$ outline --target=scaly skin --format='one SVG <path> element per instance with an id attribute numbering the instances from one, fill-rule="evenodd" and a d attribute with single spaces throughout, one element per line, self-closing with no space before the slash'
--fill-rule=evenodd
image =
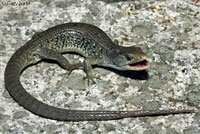
<path id="1" fill-rule="evenodd" d="M 125 118 L 145 116 L 162 115 L 172 114 L 189 113 L 194 112 L 194 110 L 157 110 L 149 111 L 151 110 L 137 111 L 91 111 L 71 110 L 63 109 L 47 105 L 33 97 L 24 89 L 20 82 L 20 75 L 23 69 L 29 65 L 37 62 L 42 59 L 48 59 L 55 60 L 64 68 L 70 71 L 70 72 L 74 69 L 81 67 L 83 63 L 78 63 L 73 65 L 69 63 L 67 59 L 62 56 L 61 53 L 66 52 L 75 52 L 81 54 L 85 59 L 83 64 L 86 75 L 88 79 L 93 81 L 92 69 L 91 65 L 98 65 L 103 66 L 110 67 L 121 70 L 141 70 L 145 69 L 150 65 L 145 60 L 147 56 L 143 53 L 141 49 L 136 47 L 125 47 L 119 46 L 113 43 L 110 39 L 103 31 L 96 27 L 92 25 L 81 23 L 68 23 L 53 27 L 41 33 L 34 35 L 33 38 L 15 52 L 8 62 L 5 72 L 5 86 L 12 98 L 22 106 L 26 109 L 40 116 L 48 118 L 57 120 L 72 121 L 81 121 L 112 120 Z"/>

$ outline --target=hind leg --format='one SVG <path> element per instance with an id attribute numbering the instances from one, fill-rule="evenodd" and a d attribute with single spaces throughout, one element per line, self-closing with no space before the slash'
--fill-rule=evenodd
<path id="1" fill-rule="evenodd" d="M 61 54 L 53 50 L 45 48 L 43 48 L 35 52 L 35 55 L 37 55 L 42 59 L 48 59 L 57 61 L 61 66 L 62 67 L 65 69 L 66 69 L 69 71 L 69 75 L 74 69 L 78 69 L 83 66 L 83 64 L 79 62 L 80 63 L 72 64 Z"/>

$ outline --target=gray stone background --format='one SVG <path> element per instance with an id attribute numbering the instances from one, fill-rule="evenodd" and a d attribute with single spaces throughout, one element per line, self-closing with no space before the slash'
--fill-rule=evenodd
<path id="1" fill-rule="evenodd" d="M 58 24 L 70 22 L 83 22 L 93 24 L 99 27 L 109 35 L 113 41 L 120 45 L 127 46 L 135 45 L 141 47 L 144 52 L 149 56 L 148 60 L 152 63 L 148 71 L 136 72 L 128 72 L 124 73 L 100 68 L 95 68 L 94 73 L 100 76 L 102 80 L 96 80 L 97 84 L 87 86 L 87 81 L 83 80 L 85 73 L 81 70 L 75 70 L 70 76 L 66 75 L 66 71 L 61 68 L 56 64 L 43 62 L 35 66 L 30 67 L 24 71 L 21 77 L 21 81 L 28 92 L 43 102 L 54 106 L 71 109 L 100 110 L 130 110 L 153 109 L 194 109 L 199 110 L 200 106 L 200 10 L 200 3 L 196 3 L 192 0 L 134 0 L 130 1 L 122 0 L 97 0 L 61 0 L 57 1 L 45 0 L 29 0 L 31 1 L 20 0 L 14 1 L 22 4 L 12 3 L 5 0 L 1 0 L 0 7 L 0 34 L 1 38 L 0 43 L 0 134 L 53 134 L 57 133 L 82 134 L 140 134 L 200 134 L 200 113 L 175 115 L 152 117 L 144 117 L 112 121 L 78 122 L 65 122 L 46 119 L 33 114 L 17 104 L 9 95 L 4 86 L 4 71 L 6 64 L 13 53 L 36 33 L 45 30 Z M 73 60 L 83 60 L 77 56 L 68 55 L 67 57 Z"/>

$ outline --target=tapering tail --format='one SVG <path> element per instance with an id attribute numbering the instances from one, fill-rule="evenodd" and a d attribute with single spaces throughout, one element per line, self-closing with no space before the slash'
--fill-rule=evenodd
<path id="1" fill-rule="evenodd" d="M 63 109 L 54 107 L 46 104 L 38 100 L 32 96 L 25 90 L 20 82 L 20 74 L 24 67 L 24 62 L 21 60 L 25 60 L 26 54 L 23 54 L 23 51 L 26 51 L 25 47 L 22 47 L 12 56 L 7 65 L 5 72 L 5 86 L 12 98 L 17 102 L 23 107 L 28 110 L 40 116 L 48 118 L 57 120 L 70 121 L 87 121 L 108 120 L 114 120 L 118 119 L 135 117 L 148 116 L 162 115 L 175 114 L 187 113 L 191 113 L 196 112 L 193 110 L 161 110 L 133 111 L 91 111 L 71 110 Z"/>

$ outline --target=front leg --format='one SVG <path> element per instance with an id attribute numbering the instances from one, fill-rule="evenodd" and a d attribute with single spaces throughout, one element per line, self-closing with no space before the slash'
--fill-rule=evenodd
<path id="1" fill-rule="evenodd" d="M 92 73 L 92 59 L 88 59 L 90 58 L 84 60 L 84 70 L 86 74 L 86 77 L 83 79 L 88 79 L 88 86 L 91 79 L 92 83 L 96 83 L 94 80 L 94 78 L 98 78 L 99 80 L 99 77 L 95 77 Z"/>

